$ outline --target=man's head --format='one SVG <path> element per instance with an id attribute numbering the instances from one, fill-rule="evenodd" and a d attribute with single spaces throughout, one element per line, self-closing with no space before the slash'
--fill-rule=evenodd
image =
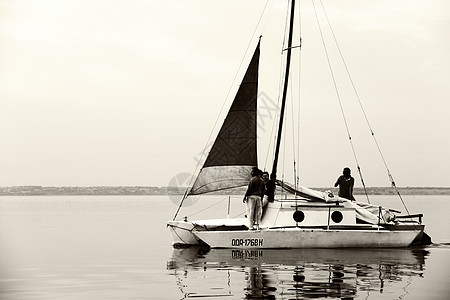
<path id="1" fill-rule="evenodd" d="M 346 178 L 350 178 L 351 176 L 351 172 L 350 168 L 347 167 L 343 169 L 343 176 Z"/>
<path id="2" fill-rule="evenodd" d="M 262 175 L 261 174 L 261 170 L 258 169 L 258 167 L 252 167 L 251 175 L 254 176 Z"/>
<path id="3" fill-rule="evenodd" d="M 267 171 L 263 171 L 265 172 L 262 172 L 262 178 L 265 182 L 269 181 L 269 173 Z"/>

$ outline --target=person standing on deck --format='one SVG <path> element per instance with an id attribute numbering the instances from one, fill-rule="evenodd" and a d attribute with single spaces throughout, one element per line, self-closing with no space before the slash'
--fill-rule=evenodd
<path id="1" fill-rule="evenodd" d="M 343 175 L 340 176 L 337 180 L 333 187 L 335 187 L 339 186 L 339 194 L 338 192 L 339 197 L 345 198 L 354 201 L 355 199 L 353 196 L 354 179 L 351 175 L 351 169 L 347 167 L 343 169 Z"/>
<path id="2" fill-rule="evenodd" d="M 247 206 L 247 210 L 248 226 L 249 230 L 259 229 L 259 225 L 261 220 L 262 210 L 262 198 L 264 194 L 265 188 L 264 182 L 261 177 L 262 172 L 257 167 L 253 167 L 251 173 L 252 177 L 250 180 L 243 202 L 246 202 Z"/>
<path id="3" fill-rule="evenodd" d="M 265 190 L 264 195 L 262 201 L 262 212 L 261 219 L 262 219 L 265 213 L 267 208 L 267 204 L 270 202 L 274 202 L 275 186 L 275 181 L 273 175 L 272 177 L 271 175 L 269 179 L 269 174 L 266 170 L 262 174 L 262 178 L 265 184 Z"/>
<path id="4" fill-rule="evenodd" d="M 269 179 L 269 173 L 266 171 L 265 170 L 262 174 L 262 178 L 265 183 L 265 189 L 264 196 L 262 204 L 263 208 L 269 202 L 274 202 L 275 183 L 272 175 Z"/>

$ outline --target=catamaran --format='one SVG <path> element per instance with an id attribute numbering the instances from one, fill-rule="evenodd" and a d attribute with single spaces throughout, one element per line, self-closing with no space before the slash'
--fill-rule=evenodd
<path id="1" fill-rule="evenodd" d="M 421 214 L 400 215 L 400 211 L 338 197 L 332 193 L 320 191 L 285 182 L 277 179 L 277 171 L 289 79 L 294 24 L 295 0 L 291 0 L 289 12 L 289 29 L 286 53 L 286 60 L 282 96 L 271 177 L 277 184 L 276 200 L 267 204 L 258 230 L 248 230 L 246 217 L 234 218 L 198 220 L 178 219 L 178 213 L 185 199 L 192 196 L 247 186 L 249 181 L 252 167 L 258 166 L 257 153 L 257 119 L 258 81 L 260 50 L 260 41 L 257 45 L 233 102 L 206 159 L 193 184 L 186 192 L 173 219 L 166 224 L 172 234 L 174 246 L 205 245 L 212 248 L 234 248 L 257 249 L 290 248 L 357 248 L 406 247 L 431 243 L 431 239 L 425 232 Z M 399 195 L 398 190 L 393 180 L 391 182 Z M 283 190 L 283 197 L 279 196 L 279 190 Z"/>

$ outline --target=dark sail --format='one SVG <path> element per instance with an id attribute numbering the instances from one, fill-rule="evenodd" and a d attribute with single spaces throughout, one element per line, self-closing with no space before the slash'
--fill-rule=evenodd
<path id="1" fill-rule="evenodd" d="M 203 166 L 189 194 L 199 194 L 241 186 L 247 185 L 250 178 L 251 166 L 257 166 L 257 139 L 256 135 L 257 125 L 257 108 L 258 76 L 260 49 L 259 42 L 248 68 L 233 102 L 215 141 Z"/>

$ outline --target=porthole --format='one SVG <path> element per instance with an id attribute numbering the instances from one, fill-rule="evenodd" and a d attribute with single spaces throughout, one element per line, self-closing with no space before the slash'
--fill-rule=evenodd
<path id="1" fill-rule="evenodd" d="M 343 218 L 343 214 L 339 211 L 335 211 L 331 214 L 331 218 L 334 223 L 338 223 L 342 222 Z"/>
<path id="2" fill-rule="evenodd" d="M 304 213 L 301 211 L 295 211 L 293 215 L 293 219 L 297 222 L 299 223 L 303 221 L 305 217 Z"/>
<path id="3" fill-rule="evenodd" d="M 293 276 L 293 280 L 296 282 L 304 282 L 305 280 L 305 276 L 301 274 L 297 274 Z"/>

